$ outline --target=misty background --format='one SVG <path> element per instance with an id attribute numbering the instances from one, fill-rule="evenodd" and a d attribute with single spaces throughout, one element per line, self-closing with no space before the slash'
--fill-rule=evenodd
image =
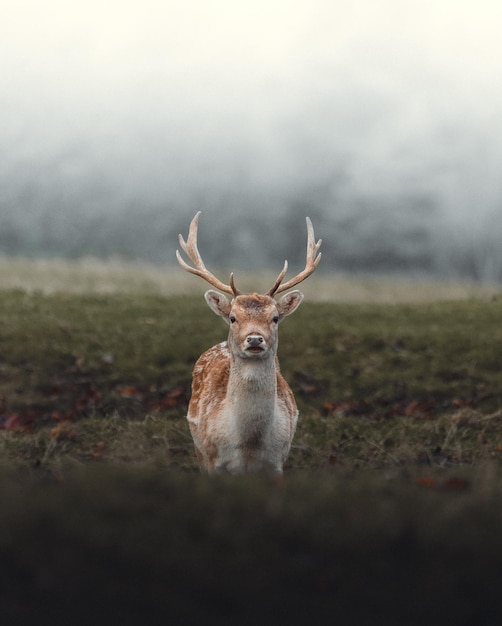
<path id="1" fill-rule="evenodd" d="M 186 234 L 191 216 L 202 209 L 199 238 L 202 255 L 212 266 L 280 269 L 286 257 L 294 267 L 304 262 L 306 214 L 312 218 L 317 236 L 323 237 L 323 270 L 502 281 L 502 37 L 502 6 L 498 0 L 354 0 L 350 3 L 334 0 L 185 0 L 181 1 L 129 0 L 1 0 L 0 19 L 0 254 L 35 257 L 120 257 L 173 265 L 178 233 Z"/>

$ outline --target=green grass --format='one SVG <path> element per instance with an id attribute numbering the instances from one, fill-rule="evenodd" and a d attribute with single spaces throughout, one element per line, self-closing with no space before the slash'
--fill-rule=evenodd
<path id="1" fill-rule="evenodd" d="M 410 463 L 434 459 L 471 464 L 480 459 L 497 458 L 502 441 L 497 429 L 502 403 L 500 380 L 500 347 L 502 343 L 501 302 L 472 301 L 415 305 L 362 305 L 307 303 L 281 326 L 280 352 L 282 371 L 293 387 L 302 414 L 289 466 L 318 469 L 337 459 L 346 464 L 369 465 Z M 147 465 L 153 457 L 158 465 L 195 467 L 184 417 L 189 396 L 192 365 L 203 350 L 224 338 L 227 328 L 207 308 L 201 298 L 117 295 L 109 296 L 46 295 L 4 291 L 0 312 L 0 391 L 3 401 L 3 423 L 9 427 L 0 434 L 5 457 L 14 462 L 29 457 L 46 466 L 88 458 L 95 446 L 101 446 L 98 457 L 112 462 L 130 459 Z"/>
<path id="2" fill-rule="evenodd" d="M 291 384 L 300 408 L 300 422 L 283 481 L 263 477 L 209 478 L 199 475 L 185 418 L 193 363 L 203 350 L 224 338 L 227 327 L 208 310 L 201 296 L 162 297 L 144 293 L 72 294 L 5 290 L 0 292 L 0 611 L 3 624 L 33 624 L 41 614 L 57 623 L 177 623 L 285 623 L 296 618 L 318 623 L 327 619 L 344 624 L 496 624 L 500 622 L 502 474 L 501 300 L 491 299 L 392 304 L 307 302 L 281 325 L 279 350 L 283 374 Z"/>

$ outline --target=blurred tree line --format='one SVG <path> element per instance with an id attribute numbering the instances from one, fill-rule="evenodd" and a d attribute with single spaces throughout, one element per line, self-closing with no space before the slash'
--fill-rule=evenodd
<path id="1" fill-rule="evenodd" d="M 202 210 L 199 238 L 200 249 L 207 263 L 221 268 L 279 268 L 286 257 L 293 269 L 303 264 L 306 238 L 305 215 L 312 217 L 317 237 L 323 237 L 323 271 L 416 275 L 461 278 L 479 281 L 502 281 L 502 248 L 498 241 L 502 228 L 502 211 L 496 211 L 482 220 L 475 217 L 465 224 L 447 219 L 432 195 L 417 193 L 370 194 L 346 189 L 336 176 L 324 183 L 308 184 L 301 182 L 288 189 L 257 189 L 247 184 L 208 185 L 206 181 L 173 187 L 172 180 L 164 188 L 154 187 L 137 191 L 138 181 L 131 180 L 127 171 L 121 172 L 114 181 L 97 169 L 81 174 L 70 169 L 59 173 L 58 185 L 54 185 L 54 169 L 48 167 L 30 172 L 2 170 L 0 190 L 0 254 L 36 257 L 119 257 L 129 260 L 138 259 L 160 264 L 174 264 L 178 233 L 187 234 L 190 220 L 197 210 Z M 11 175 L 16 175 L 16 184 L 12 185 Z"/>

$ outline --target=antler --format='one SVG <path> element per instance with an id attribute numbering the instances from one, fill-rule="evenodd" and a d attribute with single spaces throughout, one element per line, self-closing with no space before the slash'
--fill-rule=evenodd
<path id="1" fill-rule="evenodd" d="M 286 260 L 283 267 L 273 286 L 267 293 L 271 297 L 293 287 L 306 279 L 314 272 L 321 259 L 321 253 L 317 254 L 322 242 L 321 238 L 316 244 L 312 223 L 309 217 L 306 218 L 307 228 L 307 248 L 305 269 L 287 282 L 281 285 L 281 283 L 287 271 L 288 265 Z"/>
<path id="2" fill-rule="evenodd" d="M 196 267 L 192 267 L 185 262 L 181 256 L 179 250 L 176 250 L 176 256 L 179 263 L 185 270 L 202 278 L 218 289 L 226 293 L 236 296 L 242 293 L 235 287 L 233 273 L 230 276 L 230 284 L 227 285 L 218 280 L 205 266 L 197 247 L 197 238 L 198 222 L 201 211 L 198 211 L 190 223 L 188 239 L 186 242 L 180 233 L 179 238 L 179 242 L 181 247 L 195 266 Z"/>

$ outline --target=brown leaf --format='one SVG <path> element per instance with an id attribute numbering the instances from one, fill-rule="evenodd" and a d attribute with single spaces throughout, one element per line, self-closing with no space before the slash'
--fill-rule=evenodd
<path id="1" fill-rule="evenodd" d="M 184 388 L 180 386 L 175 388 L 168 391 L 159 398 L 153 400 L 149 402 L 149 407 L 154 410 L 159 410 L 173 408 L 184 405 L 186 402 L 186 396 Z"/>
<path id="2" fill-rule="evenodd" d="M 0 424 L 0 428 L 16 432 L 22 432 L 27 433 L 32 432 L 34 423 L 44 415 L 37 409 L 31 408 L 25 411 L 12 413 L 4 416 Z"/>
<path id="3" fill-rule="evenodd" d="M 92 458 L 97 459 L 101 458 L 104 454 L 106 445 L 104 441 L 103 442 L 102 440 L 97 443 L 95 448 L 93 452 L 91 454 Z"/>
<path id="4" fill-rule="evenodd" d="M 125 398 L 129 398 L 141 400 L 144 398 L 144 392 L 139 390 L 137 387 L 131 385 L 129 386 L 124 386 L 117 388 L 117 392 L 121 397 Z"/>
<path id="5" fill-rule="evenodd" d="M 474 400 L 468 400 L 461 398 L 456 398 L 452 399 L 451 404 L 455 407 L 472 407 L 474 404 Z"/>
<path id="6" fill-rule="evenodd" d="M 423 487 L 430 488 L 436 487 L 436 480 L 432 477 L 420 477 L 416 479 L 416 483 L 421 486 Z"/>
<path id="7" fill-rule="evenodd" d="M 359 411 L 361 407 L 354 401 L 346 400 L 348 401 L 332 402 L 326 402 L 322 405 L 322 409 L 323 415 L 333 415 L 341 417 L 351 413 L 355 413 Z"/>
<path id="8" fill-rule="evenodd" d="M 320 385 L 316 383 L 304 382 L 300 382 L 299 387 L 302 393 L 306 395 L 316 395 L 320 393 L 322 389 Z"/>
<path id="9" fill-rule="evenodd" d="M 443 485 L 444 488 L 450 490 L 459 490 L 463 491 L 469 489 L 469 482 L 464 479 L 456 477 L 452 477 L 444 482 Z"/>
<path id="10" fill-rule="evenodd" d="M 74 440 L 76 436 L 76 431 L 75 427 L 71 424 L 67 422 L 63 422 L 51 429 L 50 434 L 51 438 L 58 440 L 56 441 L 67 440 Z"/>

